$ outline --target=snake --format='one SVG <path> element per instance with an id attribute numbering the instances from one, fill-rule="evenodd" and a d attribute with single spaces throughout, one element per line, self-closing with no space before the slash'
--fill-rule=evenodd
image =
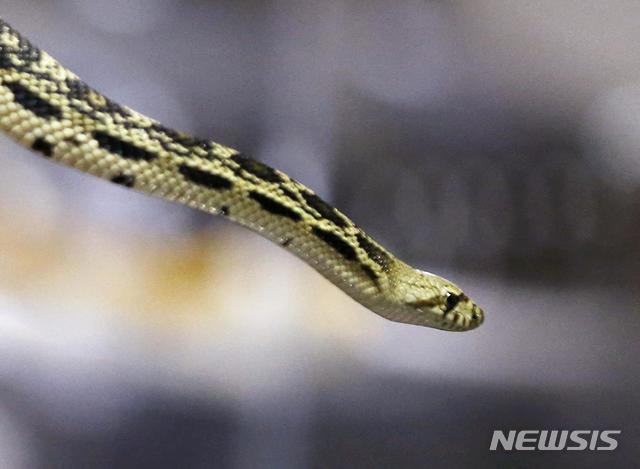
<path id="1" fill-rule="evenodd" d="M 229 147 L 170 128 L 108 98 L 88 85 L 47 53 L 35 46 L 0 17 L 0 128 L 7 136 L 45 158 L 124 187 L 159 197 L 226 218 L 267 238 L 297 256 L 357 302 L 377 314 L 392 321 L 450 331 L 466 331 L 478 327 L 484 320 L 483 310 L 455 284 L 437 275 L 417 269 L 402 261 L 370 236 L 342 212 L 324 200 L 311 190 L 285 173 Z"/>

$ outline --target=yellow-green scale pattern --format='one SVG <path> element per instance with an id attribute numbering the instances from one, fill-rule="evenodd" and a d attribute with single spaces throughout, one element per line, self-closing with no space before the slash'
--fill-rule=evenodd
<path id="1" fill-rule="evenodd" d="M 473 329 L 483 322 L 483 311 L 455 285 L 440 277 L 413 268 L 398 259 L 371 238 L 342 213 L 324 201 L 310 190 L 282 172 L 212 141 L 199 139 L 166 127 L 151 119 L 116 103 L 91 88 L 45 52 L 39 50 L 0 18 L 0 129 L 23 145 L 54 161 L 120 185 L 187 205 L 214 214 L 222 215 L 276 242 L 299 257 L 358 302 L 384 317 L 396 321 L 454 331 Z"/>

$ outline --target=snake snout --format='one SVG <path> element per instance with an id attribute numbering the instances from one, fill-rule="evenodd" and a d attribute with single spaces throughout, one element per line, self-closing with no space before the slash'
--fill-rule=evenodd
<path id="1" fill-rule="evenodd" d="M 468 329 L 473 329 L 481 325 L 484 321 L 484 313 L 482 309 L 478 306 L 474 304 L 471 310 L 469 325 Z"/>

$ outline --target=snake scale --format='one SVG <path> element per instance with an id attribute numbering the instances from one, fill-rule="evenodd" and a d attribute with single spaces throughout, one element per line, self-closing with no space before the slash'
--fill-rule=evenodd
<path id="1" fill-rule="evenodd" d="M 483 311 L 455 285 L 441 277 L 415 269 L 398 259 L 370 237 L 341 212 L 330 205 L 309 189 L 282 172 L 213 141 L 199 139 L 169 128 L 107 98 L 90 87 L 45 52 L 35 47 L 0 18 L 0 129 L 21 144 L 39 153 L 46 158 L 120 185 L 160 197 L 227 218 L 261 234 L 296 255 L 357 301 L 374 312 L 390 320 L 452 331 L 471 330 L 483 322 Z"/>

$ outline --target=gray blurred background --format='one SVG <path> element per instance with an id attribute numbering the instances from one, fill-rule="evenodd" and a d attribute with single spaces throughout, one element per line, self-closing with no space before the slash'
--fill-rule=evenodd
<path id="1" fill-rule="evenodd" d="M 43 161 L 0 137 L 0 468 L 198 468 L 631 467 L 640 458 L 639 268 L 640 202 L 640 4 L 636 2 L 365 1 L 275 2 L 184 0 L 99 1 L 95 0 L 6 0 L 0 10 L 3 18 L 106 95 L 177 128 L 220 141 L 281 169 L 318 191 L 406 261 L 452 278 L 484 307 L 488 319 L 477 332 L 452 334 L 387 322 L 358 306 L 304 264 L 268 242 L 229 223 L 162 201 L 135 194 Z M 619 448 L 613 452 L 492 453 L 488 449 L 493 429 L 622 429 Z"/>

